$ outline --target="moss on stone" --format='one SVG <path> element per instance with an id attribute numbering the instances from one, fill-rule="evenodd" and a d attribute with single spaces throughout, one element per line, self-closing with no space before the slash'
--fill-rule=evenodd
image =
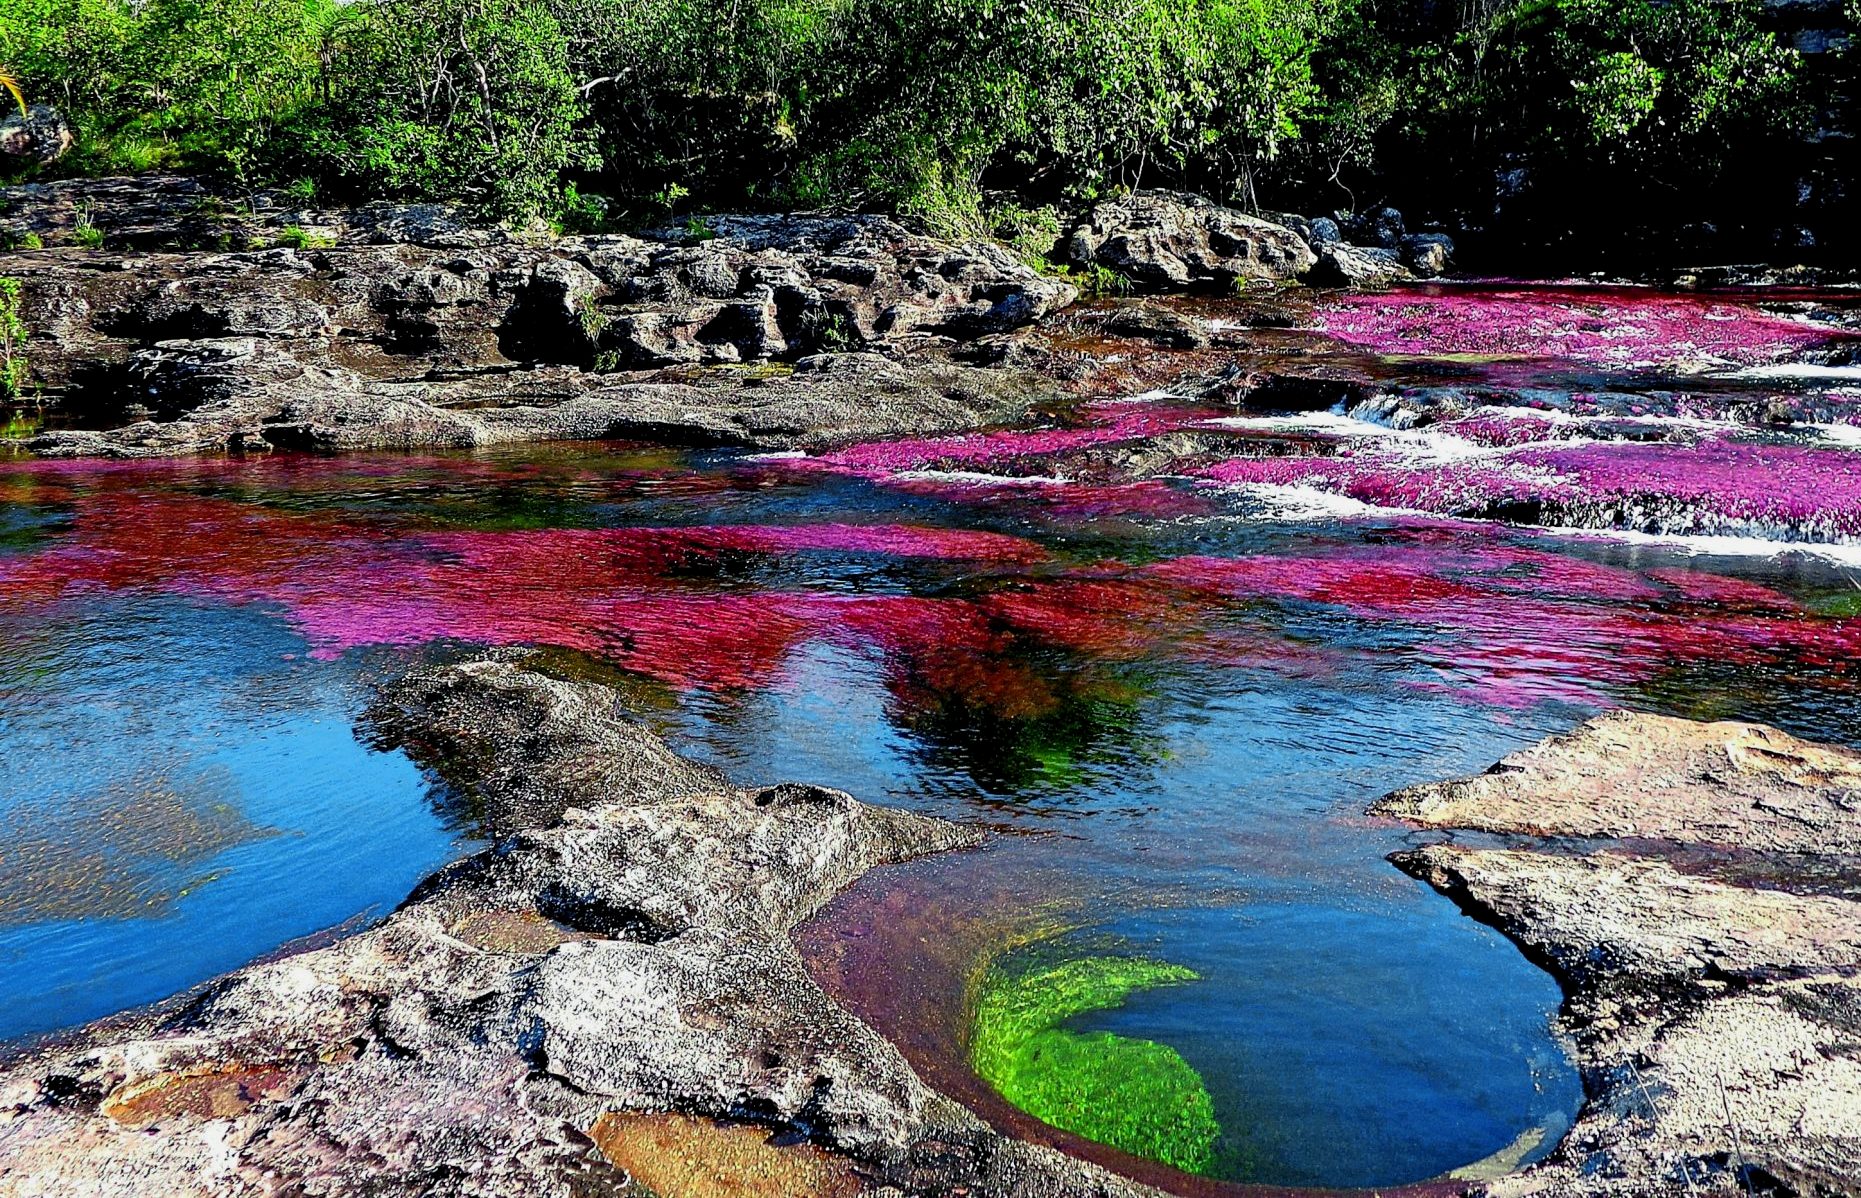
<path id="1" fill-rule="evenodd" d="M 1202 1078 L 1175 1049 L 1159 1043 L 1102 1032 L 1081 1033 L 1059 1025 L 1083 1012 L 1118 1007 L 1133 991 L 1196 980 L 1193 970 L 1167 963 L 1120 957 L 1088 957 L 1019 972 L 991 969 L 979 992 L 971 1049 L 973 1066 L 1007 1101 L 1048 1123 L 1081 1136 L 1191 1172 L 1204 1172 L 1211 1166 L 1219 1127 Z"/>

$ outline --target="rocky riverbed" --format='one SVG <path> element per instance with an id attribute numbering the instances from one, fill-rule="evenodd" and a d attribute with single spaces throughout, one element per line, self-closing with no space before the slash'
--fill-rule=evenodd
<path id="1" fill-rule="evenodd" d="M 1002 1138 L 919 1082 L 892 1046 L 832 1004 L 804 971 L 787 932 L 867 868 L 977 843 L 975 832 L 798 783 L 741 791 L 675 753 L 618 709 L 616 693 L 596 684 L 557 681 L 500 660 L 421 671 L 389 687 L 374 717 L 382 730 L 471 790 L 502 834 L 493 848 L 431 876 L 387 921 L 335 944 L 252 966 L 149 1012 L 108 1021 L 6 1065 L 0 1095 L 0 1193 L 230 1195 L 277 1193 L 463 1195 L 988 1193 L 1092 1196 L 1139 1192 L 1096 1168 Z"/>
<path id="2" fill-rule="evenodd" d="M 1642 574 L 1510 542 L 1444 518 L 1652 533 L 1704 531 L 1849 546 L 1859 534 L 1850 310 L 1820 298 L 1716 301 L 1574 287 L 1368 293 L 1324 289 L 1438 272 L 1450 246 L 1385 219 L 1342 236 L 1330 221 L 1268 220 L 1159 192 L 1100 205 L 1063 238 L 1064 278 L 988 242 L 956 243 L 878 216 L 728 217 L 636 234 L 562 237 L 478 226 L 430 205 L 320 212 L 159 179 L 48 185 L 5 192 L 0 274 L 21 278 L 46 426 L 23 445 L 45 459 L 250 455 L 621 438 L 750 449 L 705 496 L 842 480 L 916 499 L 1051 495 L 1050 510 L 1183 530 L 1184 544 L 1117 580 L 1088 560 L 1069 578 L 1025 532 L 862 525 L 553 530 L 537 538 L 424 532 L 390 553 L 381 533 L 290 516 L 264 526 L 220 495 L 89 497 L 56 463 L 32 462 L 1 493 L 76 529 L 43 553 L 0 559 L 0 580 L 21 600 L 168 589 L 296 613 L 314 655 L 417 641 L 570 645 L 679 686 L 763 678 L 809 627 L 889 645 L 889 683 L 1018 713 L 1057 702 L 1025 661 L 998 675 L 993 656 L 1045 637 L 1126 658 L 1183 633 L 1164 616 L 1200 605 L 1328 607 L 1454 643 L 1443 682 L 1506 707 L 1611 695 L 1577 666 L 1520 683 L 1516 662 L 1542 642 L 1603 641 L 1623 678 L 1722 661 L 1844 670 L 1856 640 L 1845 593 L 1814 609 L 1771 587 L 1673 568 Z M 0 1194 L 1120 1194 L 1155 1192 L 1075 1157 L 1021 1142 L 925 1083 L 894 1045 L 825 994 L 789 934 L 872 868 L 978 845 L 981 832 L 802 783 L 745 788 L 680 755 L 624 712 L 618 690 L 548 675 L 515 650 L 468 664 L 423 667 L 385 688 L 368 726 L 463 794 L 492 846 L 431 876 L 385 921 L 245 968 L 171 1001 L 16 1051 L 0 1070 Z M 1489 776 L 1392 794 L 1376 814 L 1452 835 L 1394 858 L 1555 974 L 1587 1098 L 1575 1129 L 1540 1161 L 1536 1139 L 1406 1193 L 1481 1194 L 1855 1193 L 1861 1173 L 1861 1068 L 1857 1068 L 1861 757 L 1762 728 L 1616 713 L 1503 762 Z M 1031 572 L 992 590 L 971 579 L 924 595 L 737 592 L 744 562 L 760 555 L 885 551 L 1018 562 Z M 1306 556 L 1210 554 L 1197 522 L 1275 517 L 1289 501 L 1404 509 L 1414 528 L 1352 546 L 1316 539 Z M 1196 643 L 1254 669 L 1335 670 L 1310 644 L 1265 638 Z M 317 557 L 327 593 L 250 565 L 273 559 L 276 528 Z M 726 584 L 728 606 L 657 607 L 662 587 L 701 573 Z M 1076 286 L 1105 272 L 1158 295 L 1082 304 Z M 1182 1193 L 1236 1193 L 1228 1182 L 1132 1167 Z M 1768 390 L 1746 376 L 1795 370 L 1837 380 Z M 1394 364 L 1432 349 L 1444 356 L 1393 380 Z"/>

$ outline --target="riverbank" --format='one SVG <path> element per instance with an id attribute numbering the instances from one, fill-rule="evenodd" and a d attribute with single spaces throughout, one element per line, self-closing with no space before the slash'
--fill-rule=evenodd
<path id="1" fill-rule="evenodd" d="M 1039 330 L 1043 322 L 1077 302 L 1081 285 L 1112 291 L 1234 293 L 1251 285 L 1380 283 L 1444 271 L 1453 245 L 1444 235 L 1389 236 L 1389 247 L 1348 246 L 1328 220 L 1295 229 L 1175 193 L 1145 192 L 1091 209 L 1050 263 L 1023 259 L 993 241 L 946 242 L 882 216 L 714 216 L 636 235 L 569 236 L 475 224 L 443 205 L 379 205 L 333 211 L 287 207 L 282 196 L 234 198 L 183 177 L 34 184 L 0 191 L 0 276 L 21 280 L 30 392 L 48 427 L 22 444 L 40 456 L 152 457 L 199 453 L 480 447 L 511 442 L 649 437 L 682 443 L 818 449 L 883 437 L 955 432 L 1004 423 L 1067 390 L 1066 354 Z M 1268 291 L 1268 325 L 1296 324 L 1305 299 Z M 1180 321 L 1137 331 L 1170 343 L 1185 335 Z"/>
<path id="2" fill-rule="evenodd" d="M 1376 813 L 1432 828 L 1497 834 L 1501 844 L 1447 842 L 1396 854 L 1393 862 L 1500 930 L 1558 978 L 1568 994 L 1561 1022 L 1577 1047 L 1589 1098 L 1575 1128 L 1545 1163 L 1490 1188 L 1493 1195 L 1722 1193 L 1851 1194 L 1861 1182 L 1861 859 L 1861 756 L 1746 723 L 1702 723 L 1617 711 L 1506 759 L 1481 777 L 1399 791 L 1376 806 Z"/>

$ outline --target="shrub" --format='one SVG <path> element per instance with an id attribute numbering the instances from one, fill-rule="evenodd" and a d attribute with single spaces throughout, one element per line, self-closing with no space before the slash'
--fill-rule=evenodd
<path id="1" fill-rule="evenodd" d="M 591 133 L 582 123 L 586 110 L 568 64 L 568 41 L 548 8 L 521 0 L 370 0 L 352 10 L 329 44 L 331 78 L 368 80 L 368 87 L 336 90 L 323 106 L 303 116 L 294 127 L 304 167 L 354 193 L 460 198 L 489 212 L 520 217 L 557 211 L 569 172 L 595 166 Z"/>
<path id="2" fill-rule="evenodd" d="M 25 349 L 27 330 L 21 315 L 22 288 L 19 279 L 0 276 L 0 401 L 14 401 L 26 393 L 29 379 L 29 366 Z"/>
<path id="3" fill-rule="evenodd" d="M 278 246 L 300 250 L 323 249 L 332 248 L 336 243 L 334 238 L 326 234 L 311 233 L 301 226 L 287 226 L 280 230 L 276 240 Z"/>
<path id="4" fill-rule="evenodd" d="M 1763 0 L 1098 0 L 659 0 L 0 0 L 0 55 L 27 94 L 65 108 L 81 143 L 54 171 L 186 169 L 277 185 L 301 201 L 387 196 L 461 200 L 485 212 L 586 232 L 739 207 L 881 208 L 914 215 L 938 232 L 967 236 L 1000 229 L 1032 261 L 1044 232 L 982 199 L 997 192 L 1024 215 L 1141 186 L 1177 186 L 1251 206 L 1270 187 L 1277 207 L 1362 209 L 1390 199 L 1462 223 L 1560 236 L 1595 235 L 1630 206 L 1652 227 L 1710 220 L 1750 223 L 1790 207 L 1789 137 L 1806 111 L 1797 56 L 1763 29 Z"/>
<path id="5" fill-rule="evenodd" d="M 0 60 L 11 65 L 28 91 L 60 105 L 72 118 L 81 138 L 72 162 L 81 169 L 124 172 L 169 167 L 206 170 L 245 180 L 263 173 L 276 136 L 297 111 L 320 98 L 326 83 L 321 52 L 330 28 L 344 18 L 333 0 L 0 0 Z"/>
<path id="6" fill-rule="evenodd" d="M 88 210 L 80 210 L 72 229 L 71 236 L 72 243 L 83 248 L 96 249 L 103 245 L 105 238 L 104 231 L 94 223 Z"/>

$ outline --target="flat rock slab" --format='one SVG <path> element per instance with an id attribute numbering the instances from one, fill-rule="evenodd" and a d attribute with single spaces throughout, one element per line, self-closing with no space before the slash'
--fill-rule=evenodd
<path id="1" fill-rule="evenodd" d="M 1507 847 L 1438 844 L 1397 853 L 1391 860 L 1505 934 L 1560 979 L 1567 999 L 1558 1021 L 1574 1050 L 1589 1097 L 1572 1131 L 1547 1159 L 1521 1172 L 1479 1184 L 1476 1193 L 1510 1196 L 1735 1194 L 1846 1195 L 1861 1193 L 1861 902 L 1820 892 L 1825 878 L 1854 872 L 1861 756 L 1754 724 L 1704 723 L 1616 711 L 1505 759 L 1484 776 L 1400 790 L 1372 810 L 1434 827 L 1546 838 Z"/>
<path id="2" fill-rule="evenodd" d="M 1771 727 L 1735 722 L 1707 723 L 1617 711 L 1591 720 L 1574 731 L 1509 756 L 1479 777 L 1417 786 L 1396 792 L 1372 807 L 1373 813 L 1429 826 L 1546 836 L 1631 837 L 1782 852 L 1861 855 L 1861 753 L 1803 741 Z"/>

